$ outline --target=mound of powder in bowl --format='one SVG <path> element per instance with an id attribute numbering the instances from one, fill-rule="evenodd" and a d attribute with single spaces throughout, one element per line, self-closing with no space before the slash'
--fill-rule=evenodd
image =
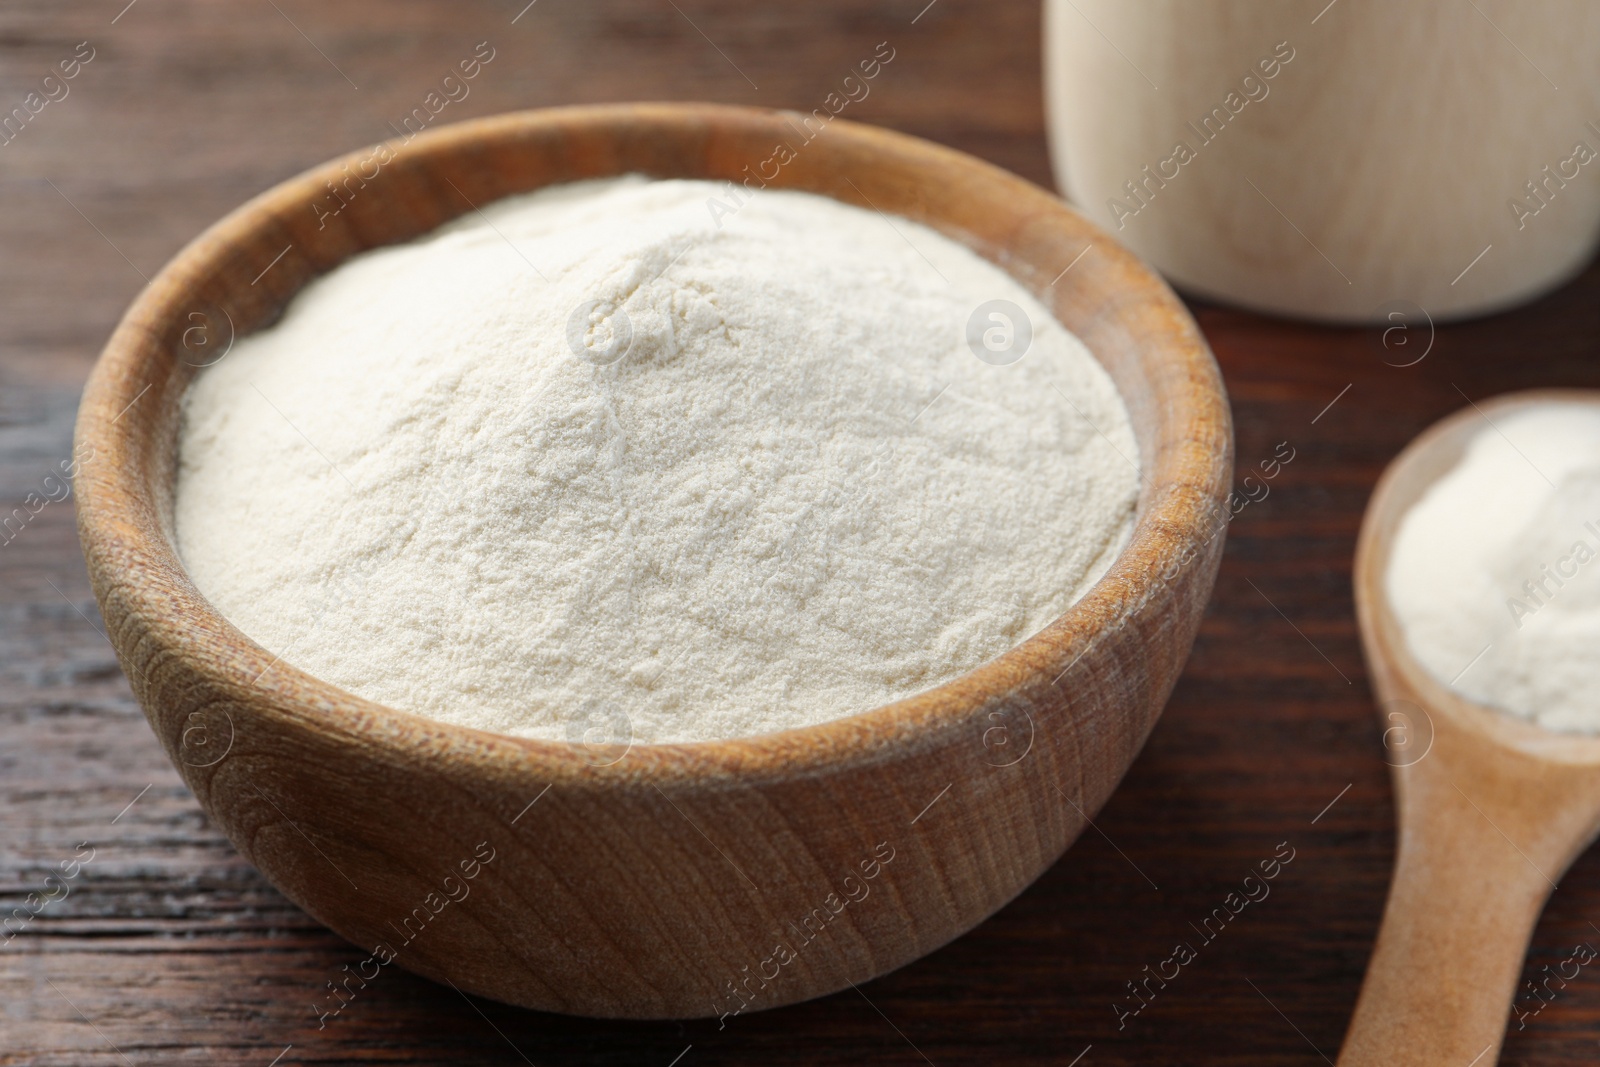
<path id="1" fill-rule="evenodd" d="M 565 185 L 490 205 L 414 243 L 365 253 L 304 288 L 273 327 L 243 339 L 189 388 L 180 436 L 174 522 L 181 556 L 197 587 L 226 618 L 283 661 L 365 698 L 447 722 L 528 737 L 575 740 L 601 732 L 642 742 L 702 741 L 809 725 L 873 708 L 945 682 L 1004 652 L 1057 618 L 1106 571 L 1131 533 L 1138 482 L 1138 449 L 1119 394 L 1087 349 L 1012 277 L 926 226 L 804 193 L 759 191 L 737 203 L 720 184 L 634 178 Z"/>

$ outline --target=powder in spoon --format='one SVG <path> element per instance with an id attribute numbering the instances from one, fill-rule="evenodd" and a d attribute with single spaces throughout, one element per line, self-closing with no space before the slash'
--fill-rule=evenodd
<path id="1" fill-rule="evenodd" d="M 174 521 L 182 559 L 201 592 L 242 631 L 284 661 L 366 698 L 448 722 L 524 736 L 570 739 L 591 728 L 645 742 L 726 738 L 818 723 L 909 696 L 975 668 L 1050 623 L 1102 576 L 1129 536 L 1138 485 L 1137 446 L 1117 390 L 1089 352 L 1012 277 L 930 228 L 799 192 L 759 191 L 730 213 L 726 189 L 710 183 L 629 178 L 562 186 L 489 206 L 415 243 L 365 253 L 305 288 L 274 327 L 244 339 L 189 389 L 181 432 Z M 1008 301 L 1026 315 L 993 317 L 991 301 Z M 989 340 L 968 344 L 974 314 Z M 1022 350 L 1018 361 L 974 354 Z"/>
<path id="2" fill-rule="evenodd" d="M 1550 401 L 1497 417 L 1471 438 L 1458 465 L 1434 483 L 1403 517 L 1393 546 L 1386 579 L 1387 593 L 1413 655 L 1438 679 L 1472 699 L 1558 731 L 1600 733 L 1600 563 L 1594 562 L 1600 554 L 1600 411 L 1591 405 Z"/>

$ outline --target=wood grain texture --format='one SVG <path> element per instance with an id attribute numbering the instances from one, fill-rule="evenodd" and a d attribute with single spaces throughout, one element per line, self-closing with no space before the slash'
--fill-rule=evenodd
<path id="1" fill-rule="evenodd" d="M 1418 437 L 1384 473 L 1365 516 L 1355 558 L 1354 589 L 1363 642 L 1394 777 L 1400 836 L 1396 873 L 1372 960 L 1339 1062 L 1354 1067 L 1382 1064 L 1419 1065 L 1495 1057 L 1507 1022 L 1504 1007 L 1515 999 L 1528 938 L 1555 883 L 1600 830 L 1600 739 L 1551 732 L 1465 699 L 1430 674 L 1413 656 L 1387 598 L 1386 581 L 1394 541 L 1405 515 L 1437 480 L 1454 469 L 1476 434 L 1495 431 L 1486 424 L 1545 401 L 1600 403 L 1600 393 L 1584 390 L 1534 390 L 1507 394 L 1457 412 Z M 1554 996 L 1581 966 L 1573 962 L 1539 991 Z M 1537 1016 L 1540 1002 L 1533 1001 L 1516 1014 Z"/>
<path id="2" fill-rule="evenodd" d="M 1472 398 L 1541 385 L 1600 386 L 1600 273 L 1593 265 L 1565 289 L 1513 314 L 1438 329 L 1429 356 L 1410 368 L 1370 330 L 1321 330 L 1193 304 L 1223 370 L 1234 408 L 1241 479 L 1286 439 L 1297 457 L 1232 524 L 1214 599 L 1166 714 L 1091 832 L 1006 909 L 947 947 L 880 980 L 811 1003 L 716 1023 L 598 1023 L 467 1000 L 405 972 L 388 974 L 323 1030 L 310 1005 L 357 953 L 274 891 L 207 820 L 148 728 L 100 632 L 67 504 L 50 505 L 0 551 L 0 876 L 7 911 L 86 839 L 101 849 L 71 890 L 0 952 L 0 1062 L 52 1065 L 341 1063 L 572 1064 L 766 1063 L 1015 1064 L 1099 1064 L 1321 1064 L 1337 1051 L 1372 950 L 1394 859 L 1392 791 L 1356 633 L 1348 575 L 1362 510 L 1381 470 L 1412 436 Z M 122 5 L 95 1 L 0 10 L 0 88 L 18 92 L 82 38 L 104 45 L 67 100 L 1 155 L 0 493 L 9 512 L 71 448 L 72 415 L 90 364 L 143 280 L 209 222 L 278 180 L 385 132 L 475 42 L 490 37 L 502 53 L 459 109 L 463 118 L 534 105 L 646 98 L 695 98 L 813 108 L 843 69 L 888 38 L 901 52 L 866 100 L 845 114 L 939 140 L 1048 184 L 1038 74 L 1038 9 L 1033 3 L 937 4 L 911 25 L 924 6 L 678 4 L 761 88 L 754 91 L 678 13 L 654 0 L 586 5 L 540 3 L 511 28 L 520 5 L 278 3 L 362 88 L 357 93 L 269 5 L 143 0 L 111 27 Z M 1264 903 L 1254 906 L 1120 1031 L 1111 1004 L 1284 839 L 1299 851 Z M 1592 1064 L 1600 1033 L 1600 985 L 1587 970 L 1523 1029 L 1511 1024 L 1503 1064 Z M 1585 853 L 1562 880 L 1535 930 L 1523 980 L 1568 957 L 1600 910 L 1600 854 Z M 43 182 L 47 176 L 105 236 Z"/>

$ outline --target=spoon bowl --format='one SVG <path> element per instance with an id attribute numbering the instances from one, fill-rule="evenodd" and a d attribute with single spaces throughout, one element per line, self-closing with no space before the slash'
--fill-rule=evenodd
<path id="1" fill-rule="evenodd" d="M 1385 578 L 1399 524 L 1427 490 L 1459 463 L 1470 440 L 1500 417 L 1538 403 L 1579 401 L 1600 406 L 1600 391 L 1536 390 L 1499 396 L 1441 420 L 1413 441 L 1386 469 L 1367 508 L 1355 554 L 1354 591 L 1362 642 L 1376 694 L 1399 820 L 1396 867 L 1380 932 L 1339 1062 L 1347 1067 L 1493 1063 L 1500 1047 L 1529 939 L 1547 898 L 1566 869 L 1600 832 L 1600 737 L 1556 733 L 1468 699 L 1432 675 L 1412 654 L 1387 596 Z"/>

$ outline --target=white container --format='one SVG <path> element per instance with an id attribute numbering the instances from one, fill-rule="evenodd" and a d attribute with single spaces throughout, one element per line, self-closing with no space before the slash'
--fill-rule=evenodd
<path id="1" fill-rule="evenodd" d="M 1056 180 L 1065 195 L 1185 290 L 1259 310 L 1340 322 L 1379 322 L 1398 305 L 1416 304 L 1436 320 L 1488 312 L 1528 300 L 1562 283 L 1586 264 L 1600 237 L 1600 1 L 1574 0 L 1045 0 L 1046 106 Z"/>

